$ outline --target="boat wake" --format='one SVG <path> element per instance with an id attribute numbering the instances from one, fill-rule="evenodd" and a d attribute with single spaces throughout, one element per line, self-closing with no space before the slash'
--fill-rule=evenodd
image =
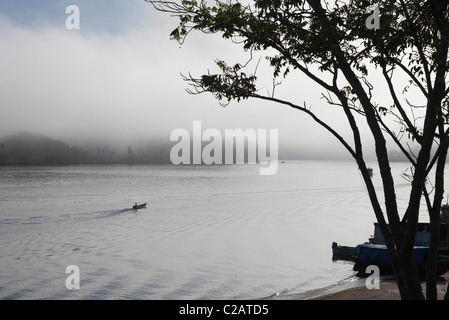
<path id="1" fill-rule="evenodd" d="M 34 216 L 19 218 L 8 218 L 0 219 L 0 225 L 35 225 L 53 223 L 63 222 L 78 221 L 78 222 L 91 220 L 94 219 L 103 219 L 110 218 L 123 215 L 129 213 L 136 213 L 136 210 L 129 208 L 122 209 L 117 209 L 101 211 L 79 213 L 75 213 L 65 214 L 58 216 L 51 215 L 45 216 Z"/>

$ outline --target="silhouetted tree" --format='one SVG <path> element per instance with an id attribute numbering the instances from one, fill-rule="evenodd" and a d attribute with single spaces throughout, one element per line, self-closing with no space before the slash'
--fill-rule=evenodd
<path id="1" fill-rule="evenodd" d="M 128 164 L 132 164 L 134 160 L 132 146 L 128 145 L 127 148 L 127 162 Z"/>
<path id="2" fill-rule="evenodd" d="M 243 45 L 243 49 L 251 53 L 265 50 L 273 72 L 273 91 L 265 96 L 259 89 L 256 72 L 247 75 L 247 63 L 228 64 L 224 61 L 217 61 L 218 74 L 207 73 L 199 77 L 183 76 L 192 86 L 190 92 L 194 94 L 211 92 L 224 106 L 232 100 L 257 99 L 291 107 L 308 115 L 337 139 L 355 159 L 367 188 L 371 204 L 387 245 L 402 299 L 424 299 L 413 252 L 414 239 L 416 234 L 421 200 L 424 196 L 431 223 L 431 243 L 427 261 L 427 299 L 436 299 L 435 267 L 439 236 L 439 215 L 444 189 L 444 171 L 448 146 L 448 89 L 446 85 L 449 39 L 448 1 L 429 0 L 379 1 L 337 1 L 259 0 L 244 4 L 234 1 L 182 1 L 178 2 L 146 0 L 158 10 L 170 13 L 179 19 L 179 25 L 170 35 L 182 44 L 190 31 L 197 30 L 207 33 L 220 33 L 223 38 Z M 274 95 L 274 88 L 280 84 L 279 78 L 288 78 L 292 72 L 300 72 L 324 90 L 323 97 L 333 109 L 339 108 L 347 120 L 352 133 L 352 141 L 347 140 L 331 125 L 320 118 L 311 108 Z M 405 212 L 399 213 L 394 182 L 387 150 L 387 139 L 395 143 L 413 167 L 410 194 Z M 365 161 L 359 127 L 366 124 L 372 137 L 383 186 L 382 195 L 375 190 Z M 419 147 L 416 155 L 408 148 L 407 139 L 411 139 Z M 408 84 L 400 92 L 401 78 L 407 77 Z M 426 189 L 425 179 L 432 180 L 433 190 Z M 381 87 L 385 88 L 377 96 L 375 89 Z M 428 175 L 433 168 L 435 173 L 433 179 Z M 380 195 L 385 202 L 381 205 Z"/>
<path id="3" fill-rule="evenodd" d="M 0 144 L 0 164 L 3 164 L 7 162 L 7 155 L 4 153 L 5 145 L 2 141 Z"/>

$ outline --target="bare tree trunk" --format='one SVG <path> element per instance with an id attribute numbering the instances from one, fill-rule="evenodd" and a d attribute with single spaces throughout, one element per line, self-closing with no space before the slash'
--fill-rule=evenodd
<path id="1" fill-rule="evenodd" d="M 404 300 L 423 300 L 425 299 L 420 281 L 417 267 L 415 261 L 414 252 L 413 254 L 413 247 L 411 251 L 409 248 L 406 252 L 399 254 L 400 267 L 402 267 L 402 275 L 406 288 L 405 292 L 400 296 Z"/>
<path id="2" fill-rule="evenodd" d="M 431 7 L 435 20 L 439 25 L 441 34 L 441 38 L 436 69 L 435 84 L 429 102 L 429 107 L 435 109 L 436 111 L 440 144 L 437 151 L 438 158 L 435 176 L 435 189 L 434 200 L 432 208 L 429 212 L 431 229 L 431 241 L 428 253 L 426 271 L 427 299 L 437 300 L 436 281 L 436 265 L 438 252 L 438 248 L 440 244 L 440 212 L 444 189 L 444 170 L 446 162 L 448 144 L 447 137 L 447 133 L 444 128 L 444 118 L 442 114 L 442 101 L 447 93 L 445 77 L 447 73 L 447 64 L 449 40 L 449 26 L 440 9 L 438 4 L 431 0 Z"/>
<path id="3" fill-rule="evenodd" d="M 337 38 L 331 29 L 326 27 L 329 23 L 319 0 L 307 0 L 309 4 L 321 20 L 328 40 L 330 50 L 334 55 L 340 69 L 356 94 L 364 111 L 368 126 L 375 141 L 375 150 L 383 185 L 386 209 L 386 213 L 391 231 L 389 231 L 381 210 L 375 212 L 387 245 L 393 264 L 396 268 L 395 273 L 399 277 L 397 281 L 403 299 L 424 299 L 414 258 L 413 247 L 417 226 L 421 193 L 426 175 L 427 162 L 429 161 L 434 129 L 435 125 L 433 121 L 434 110 L 427 109 L 424 137 L 425 141 L 431 144 L 424 145 L 419 154 L 408 207 L 406 211 L 408 218 L 404 224 L 400 222 L 397 205 L 395 188 L 387 152 L 386 142 L 378 122 L 375 110 L 360 81 L 351 68 L 341 48 Z M 371 202 L 376 197 L 371 194 L 370 195 Z"/>
<path id="4" fill-rule="evenodd" d="M 444 129 L 442 125 L 440 125 L 440 132 L 442 132 L 440 141 L 441 141 L 438 151 L 438 159 L 435 176 L 435 192 L 433 205 L 429 211 L 430 223 L 430 244 L 426 262 L 426 298 L 429 300 L 437 300 L 436 277 L 436 268 L 438 255 L 438 251 L 440 244 L 440 221 L 441 205 L 444 193 L 444 171 L 447 155 L 447 139 L 444 133 Z"/>
<path id="5" fill-rule="evenodd" d="M 425 273 L 426 279 L 426 300 L 437 300 L 436 279 L 436 262 L 438 253 L 440 228 L 439 227 L 439 215 L 437 215 L 437 221 L 433 218 L 434 214 L 431 214 L 430 223 L 430 231 L 431 237 L 430 242 L 429 251 L 426 258 L 426 269 Z"/>

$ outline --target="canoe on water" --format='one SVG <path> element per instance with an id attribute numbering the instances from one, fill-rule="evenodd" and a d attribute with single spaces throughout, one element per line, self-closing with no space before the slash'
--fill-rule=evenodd
<path id="1" fill-rule="evenodd" d="M 137 210 L 138 209 L 146 208 L 146 204 L 148 203 L 139 204 L 138 206 L 137 202 L 133 207 L 133 209 Z"/>

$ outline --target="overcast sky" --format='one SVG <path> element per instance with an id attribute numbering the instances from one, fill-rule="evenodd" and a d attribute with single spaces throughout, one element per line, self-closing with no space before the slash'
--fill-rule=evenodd
<path id="1" fill-rule="evenodd" d="M 278 129 L 281 143 L 289 143 L 299 154 L 309 152 L 323 153 L 337 143 L 335 139 L 300 112 L 281 106 L 259 101 L 235 102 L 223 109 L 210 94 L 193 96 L 184 92 L 188 84 L 181 79 L 180 73 L 202 74 L 208 70 L 215 71 L 214 59 L 223 59 L 231 63 L 244 62 L 248 57 L 239 47 L 216 36 L 193 33 L 182 47 L 175 41 L 169 40 L 169 34 L 177 25 L 176 19 L 157 11 L 143 0 L 1 0 L 0 5 L 0 136 L 24 130 L 44 134 L 54 138 L 92 139 L 110 139 L 125 144 L 137 139 L 157 138 L 168 143 L 170 132 L 177 128 L 192 129 L 192 121 L 201 120 L 204 128 Z M 320 90 L 297 76 L 276 89 L 278 96 L 302 104 L 304 100 L 316 110 L 329 107 L 320 98 Z M 80 10 L 80 30 L 66 29 L 66 7 L 76 4 Z M 271 90 L 271 79 L 269 76 L 258 83 L 263 92 Z M 333 124 L 339 129 L 345 129 L 346 122 L 329 113 L 329 117 L 338 120 Z M 254 61 L 261 57 L 260 74 L 264 74 L 265 54 L 257 52 Z M 339 145 L 337 153 L 346 153 Z"/>

